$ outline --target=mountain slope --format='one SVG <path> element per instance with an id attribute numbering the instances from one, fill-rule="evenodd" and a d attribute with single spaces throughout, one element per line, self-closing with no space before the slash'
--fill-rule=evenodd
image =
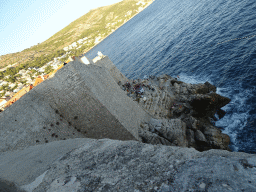
<path id="1" fill-rule="evenodd" d="M 152 0 L 122 0 L 124 1 L 115 4 L 91 10 L 88 13 L 74 21 L 64 28 L 42 43 L 31 47 L 20 52 L 10 54 L 2 55 L 0 58 L 0 68 L 13 64 L 14 67 L 20 66 L 16 70 L 18 71 L 23 68 L 33 67 L 36 66 L 41 67 L 54 58 L 62 55 L 66 53 L 63 48 L 83 38 L 88 37 L 87 41 L 81 45 L 78 49 L 73 48 L 69 54 L 70 55 L 78 55 L 88 50 L 94 46 L 96 37 L 101 40 L 112 32 L 148 5 L 152 3 Z"/>

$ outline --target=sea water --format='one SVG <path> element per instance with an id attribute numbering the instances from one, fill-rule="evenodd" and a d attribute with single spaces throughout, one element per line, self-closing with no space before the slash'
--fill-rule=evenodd
<path id="1" fill-rule="evenodd" d="M 179 76 L 181 81 L 193 84 L 209 82 L 217 87 L 217 93 L 231 99 L 230 103 L 222 108 L 227 114 L 214 125 L 224 128 L 222 132 L 229 135 L 231 139 L 230 148 L 234 151 L 243 151 L 249 153 L 256 153 L 256 43 L 256 1 L 252 0 L 242 0 L 238 1 L 228 0 L 207 0 L 203 1 L 195 0 L 191 1 L 183 0 L 155 0 L 152 4 L 117 30 L 85 55 L 92 59 L 97 56 L 97 52 L 99 51 L 108 56 L 122 73 L 129 79 L 141 79 L 145 76 L 167 74 L 173 77 Z"/>

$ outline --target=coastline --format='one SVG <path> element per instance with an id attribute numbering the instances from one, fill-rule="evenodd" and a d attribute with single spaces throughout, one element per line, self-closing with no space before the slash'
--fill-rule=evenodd
<path id="1" fill-rule="evenodd" d="M 121 27 L 129 21 L 134 17 L 143 11 L 150 5 L 155 1 L 153 0 L 152 1 L 152 2 L 147 4 L 142 11 L 139 12 L 134 15 L 128 20 L 118 27 L 112 32 L 102 39 L 99 43 L 95 45 L 91 48 L 83 53 L 84 54 L 88 53 L 90 51 L 102 42 L 113 33 L 115 32 Z"/>

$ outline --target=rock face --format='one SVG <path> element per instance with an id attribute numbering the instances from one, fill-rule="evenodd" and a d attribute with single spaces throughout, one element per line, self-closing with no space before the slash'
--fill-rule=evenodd
<path id="1" fill-rule="evenodd" d="M 11 190 L 36 192 L 67 191 L 167 191 L 256 191 L 256 155 L 233 152 L 228 147 L 230 140 L 228 135 L 221 133 L 220 129 L 214 126 L 215 113 L 222 119 L 226 112 L 220 109 L 231 101 L 230 99 L 216 94 L 216 87 L 208 82 L 201 84 L 194 85 L 182 82 L 165 74 L 158 77 L 151 76 L 145 80 L 129 80 L 117 69 L 106 55 L 95 63 L 86 65 L 76 58 L 57 72 L 54 77 L 42 82 L 23 97 L 0 114 L 0 189 L 4 187 L 6 191 Z"/>
<path id="2" fill-rule="evenodd" d="M 212 150 L 200 152 L 192 148 L 147 144 L 135 141 L 123 141 L 104 139 L 99 140 L 84 138 L 84 144 L 70 151 L 53 162 L 44 168 L 35 172 L 37 176 L 33 181 L 28 182 L 28 180 L 32 180 L 29 172 L 26 172 L 27 177 L 22 180 L 19 176 L 16 186 L 21 190 L 37 192 L 55 192 L 60 191 L 64 192 L 75 191 L 79 192 L 86 191 L 110 191 L 125 191 L 129 192 L 158 191 L 164 192 L 207 191 L 211 192 L 216 191 L 243 191 L 247 192 L 252 191 L 256 191 L 256 155 L 249 154 L 238 152 L 229 152 L 225 150 Z M 38 151 L 40 146 L 33 146 L 28 150 L 20 151 L 20 157 L 24 158 Z M 31 170 L 36 169 L 43 163 L 33 161 Z M 6 155 L 2 156 L 3 163 L 8 158 L 10 162 L 15 160 Z M 44 149 L 50 154 L 52 148 L 48 147 L 50 143 L 45 145 Z M 55 141 L 57 147 L 59 142 L 69 142 L 67 141 Z"/>
<path id="3" fill-rule="evenodd" d="M 155 119 L 159 122 L 158 125 L 152 124 L 149 122 L 145 122 L 141 124 L 140 136 L 145 143 L 170 145 L 186 147 L 192 147 L 200 151 L 203 151 L 211 149 L 221 149 L 231 151 L 229 147 L 230 139 L 228 135 L 221 133 L 220 129 L 216 127 L 212 123 L 216 111 L 221 119 L 226 113 L 220 109 L 231 101 L 230 99 L 216 94 L 216 87 L 207 82 L 204 84 L 191 85 L 177 80 L 168 75 L 164 74 L 159 77 L 151 77 L 146 80 L 131 80 L 123 85 L 119 85 L 124 91 L 128 92 L 128 96 L 139 102 L 139 105 Z M 133 88 L 141 84 L 145 91 L 139 94 L 134 91 Z M 148 127 L 154 127 L 149 129 Z"/>

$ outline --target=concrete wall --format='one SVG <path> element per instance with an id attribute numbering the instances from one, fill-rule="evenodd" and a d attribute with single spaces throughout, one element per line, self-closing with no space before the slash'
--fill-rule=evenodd
<path id="1" fill-rule="evenodd" d="M 121 140 L 141 140 L 138 136 L 138 129 L 142 121 L 148 121 L 150 117 L 139 105 L 126 95 L 124 91 L 119 87 L 114 79 L 106 68 L 93 65 L 86 65 L 77 60 L 70 62 L 62 68 L 58 70 L 54 77 L 47 79 L 34 88 L 0 114 L 0 152 L 26 148 L 25 147 L 43 143 L 47 141 L 50 142 L 63 139 L 76 138 L 93 138 L 98 139 L 105 138 Z"/>

